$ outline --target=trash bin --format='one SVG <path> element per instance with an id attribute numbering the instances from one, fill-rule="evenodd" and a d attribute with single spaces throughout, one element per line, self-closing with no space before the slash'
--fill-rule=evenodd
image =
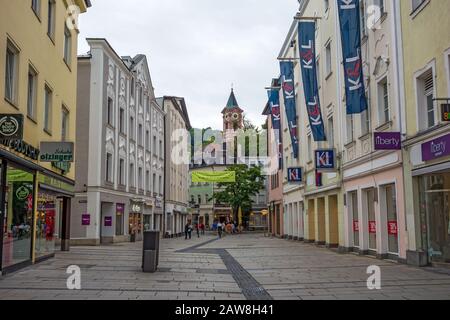
<path id="1" fill-rule="evenodd" d="M 143 272 L 146 273 L 152 273 L 156 272 L 157 268 L 156 259 L 156 250 L 144 250 L 143 259 Z"/>
<path id="2" fill-rule="evenodd" d="M 143 269 L 147 269 L 146 263 L 150 263 L 153 264 L 153 258 L 151 259 L 147 256 L 145 256 L 151 254 L 145 252 L 149 251 L 153 251 L 155 267 L 155 272 L 157 268 L 159 263 L 159 246 L 160 232 L 158 231 L 146 231 L 144 232 L 143 243 L 143 260 L 142 267 Z"/>

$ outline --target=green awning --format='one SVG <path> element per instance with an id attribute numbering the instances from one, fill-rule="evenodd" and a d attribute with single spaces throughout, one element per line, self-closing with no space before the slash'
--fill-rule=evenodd
<path id="1" fill-rule="evenodd" d="M 233 171 L 214 172 L 208 171 L 199 171 L 195 172 L 192 172 L 192 182 L 195 183 L 232 183 L 236 182 L 236 173 Z"/>

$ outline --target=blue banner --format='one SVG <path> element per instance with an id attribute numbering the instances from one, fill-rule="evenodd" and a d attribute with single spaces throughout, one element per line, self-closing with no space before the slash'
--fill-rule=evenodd
<path id="1" fill-rule="evenodd" d="M 281 77 L 281 84 L 283 92 L 286 113 L 292 144 L 294 158 L 297 159 L 299 154 L 299 145 L 297 127 L 297 118 L 296 103 L 295 92 L 294 71 L 294 67 L 293 62 L 289 61 L 280 61 Z"/>
<path id="2" fill-rule="evenodd" d="M 360 19 L 360 7 L 359 0 L 338 0 L 338 6 L 341 34 L 344 67 L 347 111 L 347 114 L 358 114 L 368 109 L 367 99 L 365 93 L 364 78 L 363 76 L 361 50 Z"/>
<path id="3" fill-rule="evenodd" d="M 279 94 L 279 90 L 274 89 L 269 91 L 269 100 L 272 123 L 272 126 L 274 130 L 275 138 L 275 142 L 277 146 L 279 164 L 280 171 L 283 167 L 283 156 L 282 135 L 281 116 L 280 103 Z"/>
<path id="4" fill-rule="evenodd" d="M 317 71 L 315 45 L 315 22 L 299 22 L 298 28 L 300 49 L 300 55 L 302 75 L 305 99 L 311 130 L 315 141 L 327 141 L 320 105 L 319 93 L 317 75 Z"/>

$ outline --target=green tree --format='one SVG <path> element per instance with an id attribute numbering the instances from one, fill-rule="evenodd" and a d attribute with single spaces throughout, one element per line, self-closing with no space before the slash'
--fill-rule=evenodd
<path id="1" fill-rule="evenodd" d="M 262 174 L 261 168 L 255 166 L 249 167 L 246 165 L 235 165 L 228 167 L 226 171 L 234 171 L 236 174 L 236 183 L 219 183 L 218 186 L 219 191 L 214 194 L 214 198 L 217 202 L 230 205 L 233 210 L 233 216 L 234 220 L 237 220 L 239 209 L 240 208 L 246 211 L 250 211 L 252 207 L 252 202 L 251 197 L 257 195 L 265 186 L 264 182 L 265 178 Z"/>

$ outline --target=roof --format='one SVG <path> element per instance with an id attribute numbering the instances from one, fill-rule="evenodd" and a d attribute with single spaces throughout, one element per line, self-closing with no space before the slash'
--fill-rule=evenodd
<path id="1" fill-rule="evenodd" d="M 240 108 L 234 93 L 234 91 L 235 90 L 231 89 L 230 97 L 229 98 L 226 106 L 222 112 L 223 113 L 225 113 L 226 110 L 233 110 L 237 109 L 243 112 L 244 111 Z"/>

